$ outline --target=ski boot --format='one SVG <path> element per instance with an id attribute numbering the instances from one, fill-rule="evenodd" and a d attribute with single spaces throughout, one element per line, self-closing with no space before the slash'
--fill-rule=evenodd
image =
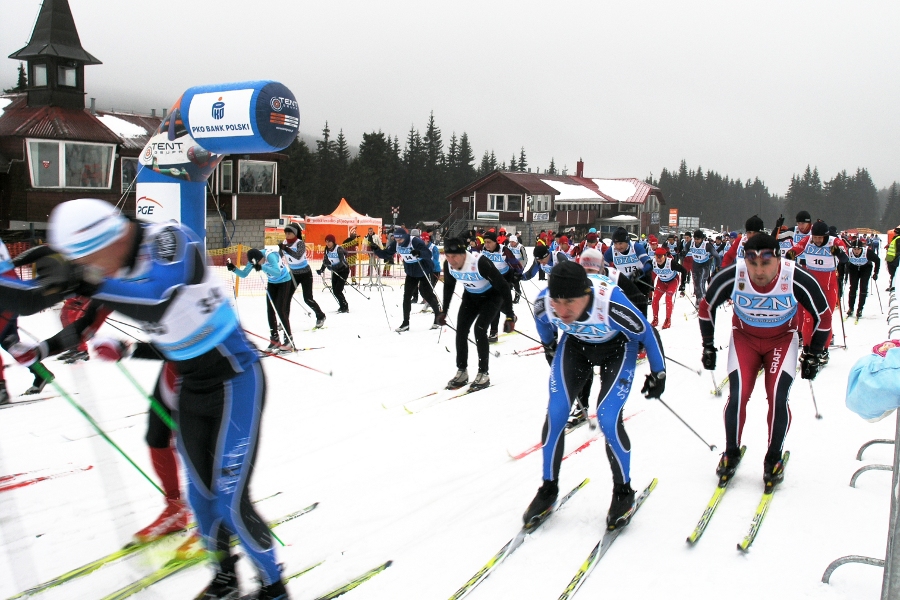
<path id="1" fill-rule="evenodd" d="M 820 366 L 824 367 L 824 366 L 828 364 L 830 357 L 829 352 L 827 348 L 825 348 L 821 355 L 819 360 L 820 362 Z"/>
<path id="2" fill-rule="evenodd" d="M 664 322 L 662 328 L 663 330 L 667 329 L 671 327 L 671 317 L 667 317 Z"/>
<path id="3" fill-rule="evenodd" d="M 862 309 L 858 309 L 856 313 L 855 317 L 857 321 L 862 317 Z"/>
<path id="4" fill-rule="evenodd" d="M 776 485 L 782 482 L 784 478 L 784 465 L 782 460 L 780 457 L 774 460 L 771 459 L 767 456 L 764 462 L 764 470 L 763 477 L 765 485 L 767 491 L 771 490 Z"/>
<path id="5" fill-rule="evenodd" d="M 740 448 L 723 452 L 715 473 L 719 478 L 719 484 L 721 485 L 732 478 L 741 460 L 741 455 Z"/>
<path id="6" fill-rule="evenodd" d="M 256 594 L 252 596 L 252 600 L 289 600 L 289 597 L 283 581 L 280 580 L 267 586 L 263 586 Z"/>
<path id="7" fill-rule="evenodd" d="M 450 380 L 445 388 L 450 390 L 457 389 L 462 387 L 468 383 L 468 377 L 466 369 L 459 369 L 453 379 Z"/>
<path id="8" fill-rule="evenodd" d="M 573 406 L 573 410 L 566 425 L 566 429 L 569 430 L 573 429 L 585 422 L 588 417 L 588 412 L 587 408 L 582 407 L 576 403 Z"/>
<path id="9" fill-rule="evenodd" d="M 544 480 L 542 485 L 523 516 L 524 525 L 525 529 L 532 529 L 538 526 L 549 514 L 557 499 L 559 490 L 557 482 L 552 480 Z"/>
<path id="10" fill-rule="evenodd" d="M 0 380 L 0 405 L 8 404 L 10 401 L 10 397 L 7 389 L 5 380 Z"/>
<path id="11" fill-rule="evenodd" d="M 512 301 L 513 304 L 518 304 L 519 301 L 521 297 L 521 295 L 519 292 L 515 292 L 515 295 L 513 300 Z"/>
<path id="12" fill-rule="evenodd" d="M 41 393 L 48 381 L 43 378 L 39 375 L 35 373 L 33 383 L 22 395 L 32 395 Z"/>
<path id="13" fill-rule="evenodd" d="M 219 563 L 217 573 L 208 587 L 195 598 L 195 600 L 237 600 L 241 597 L 234 565 L 237 560 L 237 556 L 229 556 Z"/>
<path id="14" fill-rule="evenodd" d="M 489 387 L 490 381 L 488 373 L 479 371 L 476 376 L 472 383 L 469 387 L 469 392 L 480 390 Z"/>
<path id="15" fill-rule="evenodd" d="M 612 501 L 607 516 L 607 526 L 608 530 L 613 530 L 621 528 L 628 524 L 635 508 L 635 491 L 631 488 L 630 483 L 614 484 Z"/>
<path id="16" fill-rule="evenodd" d="M 488 336 L 488 342 L 490 343 L 494 343 L 498 342 L 498 332 L 495 330 L 491 330 Z"/>
<path id="17" fill-rule="evenodd" d="M 281 345 L 280 340 L 276 338 L 277 339 L 270 339 L 270 342 L 265 351 L 271 353 L 279 352 Z"/>
<path id="18" fill-rule="evenodd" d="M 187 540 L 178 547 L 175 552 L 175 560 L 181 561 L 185 561 L 203 557 L 206 553 L 202 539 L 195 529 L 190 535 Z"/>
<path id="19" fill-rule="evenodd" d="M 349 313 L 349 308 L 348 304 L 343 304 L 339 309 L 337 312 L 340 314 L 344 314 Z"/>
<path id="20" fill-rule="evenodd" d="M 657 315 L 654 315 L 653 319 L 650 326 L 657 327 L 659 323 Z"/>
<path id="21" fill-rule="evenodd" d="M 66 364 L 72 364 L 80 360 L 86 361 L 90 359 L 89 354 L 87 350 L 75 350 L 66 357 L 63 361 Z"/>
<path id="22" fill-rule="evenodd" d="M 441 325 L 436 321 L 435 321 L 430 328 L 431 330 L 440 329 Z"/>
<path id="23" fill-rule="evenodd" d="M 399 327 L 394 330 L 395 332 L 400 333 L 409 331 L 409 326 L 408 322 L 403 322 Z"/>
<path id="24" fill-rule="evenodd" d="M 319 317 L 317 317 L 316 322 L 314 329 L 318 329 L 323 328 L 326 317 L 324 314 Z"/>
<path id="25" fill-rule="evenodd" d="M 188 524 L 190 515 L 184 502 L 178 499 L 167 499 L 167 507 L 154 522 L 142 529 L 134 535 L 134 543 L 139 544 L 147 543 L 169 534 L 184 530 Z"/>

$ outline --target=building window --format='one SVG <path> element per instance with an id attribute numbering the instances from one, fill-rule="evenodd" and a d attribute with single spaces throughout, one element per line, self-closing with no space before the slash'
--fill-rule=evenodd
<path id="1" fill-rule="evenodd" d="M 77 71 L 74 67 L 66 66 L 58 66 L 58 79 L 57 83 L 59 86 L 76 87 L 76 75 Z"/>
<path id="2" fill-rule="evenodd" d="M 505 211 L 505 195 L 488 194 L 488 211 Z"/>
<path id="3" fill-rule="evenodd" d="M 32 182 L 33 187 L 100 188 L 110 189 L 112 180 L 112 168 L 115 146 L 111 144 L 102 144 L 29 140 L 27 144 Z"/>
<path id="4" fill-rule="evenodd" d="M 35 87 L 43 87 L 47 86 L 47 66 L 44 64 L 35 64 L 32 69 L 33 71 L 31 84 Z"/>
<path id="5" fill-rule="evenodd" d="M 274 194 L 275 170 L 276 162 L 245 160 L 239 161 L 239 193 L 246 194 Z"/>
<path id="6" fill-rule="evenodd" d="M 507 195 L 507 211 L 512 212 L 522 212 L 522 195 Z"/>
<path id="7" fill-rule="evenodd" d="M 534 195 L 532 203 L 532 210 L 535 212 L 548 212 L 550 209 L 550 195 Z"/>
<path id="8" fill-rule="evenodd" d="M 219 169 L 220 173 L 220 191 L 226 193 L 232 193 L 232 181 L 233 177 L 232 166 L 232 161 L 223 161 L 220 165 Z"/>
<path id="9" fill-rule="evenodd" d="M 124 194 L 132 188 L 135 180 L 138 168 L 138 158 L 121 158 L 121 192 Z"/>

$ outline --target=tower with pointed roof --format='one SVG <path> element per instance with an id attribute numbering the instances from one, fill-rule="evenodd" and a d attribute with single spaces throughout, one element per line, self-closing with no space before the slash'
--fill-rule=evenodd
<path id="1" fill-rule="evenodd" d="M 69 4 L 67 0 L 44 0 L 29 42 L 25 47 L 11 54 L 8 58 L 27 61 L 28 82 L 27 93 L 27 106 L 54 106 L 81 109 L 85 107 L 84 69 L 85 65 L 97 65 L 102 63 L 82 47 Z"/>

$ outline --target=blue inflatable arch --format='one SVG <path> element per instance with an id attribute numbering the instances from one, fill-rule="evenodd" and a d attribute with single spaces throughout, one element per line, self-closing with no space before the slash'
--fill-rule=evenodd
<path id="1" fill-rule="evenodd" d="M 174 219 L 188 226 L 204 239 L 206 235 L 206 187 L 208 179 L 226 154 L 253 154 L 279 151 L 290 145 L 296 137 L 299 129 L 299 109 L 295 98 L 287 87 L 275 81 L 252 81 L 189 88 L 179 99 L 145 147 L 139 159 L 141 167 L 136 178 L 137 214 L 139 219 L 151 222 L 163 222 Z"/>

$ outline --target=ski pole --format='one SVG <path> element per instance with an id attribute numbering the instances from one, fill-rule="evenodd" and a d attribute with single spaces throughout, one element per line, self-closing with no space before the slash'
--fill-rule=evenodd
<path id="1" fill-rule="evenodd" d="M 54 376 L 38 361 L 32 365 L 34 372 L 52 384 L 56 389 L 69 403 L 74 408 L 87 420 L 95 431 L 114 448 L 155 488 L 162 494 L 165 495 L 165 493 L 130 457 L 104 432 L 90 414 L 69 395 L 56 380 Z"/>
<path id="2" fill-rule="evenodd" d="M 151 395 L 144 390 L 133 376 L 126 368 L 120 360 L 115 363 L 119 369 L 133 385 L 138 391 L 142 395 L 149 401 L 152 409 L 163 422 L 173 431 L 177 431 L 178 427 L 164 407 Z"/>
<path id="3" fill-rule="evenodd" d="M 670 407 L 660 398 L 656 399 L 661 403 L 674 415 L 699 439 L 708 447 L 710 451 L 715 451 L 717 447 L 715 445 L 711 445 L 703 438 L 686 422 Z"/>
<path id="4" fill-rule="evenodd" d="M 814 406 L 816 420 L 817 419 L 821 420 L 824 417 L 819 413 L 813 387 L 812 381 L 810 378 L 808 381 L 811 395 Z"/>
<path id="5" fill-rule="evenodd" d="M 295 365 L 300 366 L 305 368 L 330 377 L 333 376 L 333 371 L 326 371 L 313 367 L 303 364 L 294 360 L 289 359 L 279 354 L 273 354 L 269 356 L 271 356 L 285 361 Z"/>
<path id="6" fill-rule="evenodd" d="M 843 309 L 840 302 L 838 304 L 840 319 L 842 330 L 843 340 L 844 338 L 844 344 L 843 348 L 846 349 L 846 343 L 847 345 L 845 328 L 844 324 Z"/>
<path id="7" fill-rule="evenodd" d="M 882 314 L 884 314 L 882 302 L 880 296 L 880 292 L 877 285 L 877 280 L 873 279 L 875 283 L 876 294 L 878 298 L 879 302 L 880 309 Z"/>
<path id="8" fill-rule="evenodd" d="M 721 392 L 718 388 L 718 385 L 715 378 L 714 371 L 711 370 L 710 373 L 713 385 L 713 389 L 715 393 L 716 397 L 721 396 Z"/>
<path id="9" fill-rule="evenodd" d="M 352 289 L 361 295 L 368 300 L 372 299 L 368 296 L 367 296 L 354 286 L 348 283 L 346 279 L 335 271 L 332 269 L 332 275 L 338 277 L 344 282 L 346 287 L 348 287 Z"/>
<path id="10" fill-rule="evenodd" d="M 697 374 L 698 376 L 702 376 L 702 373 L 700 369 L 695 369 L 688 366 L 672 358 L 667 356 L 665 358 L 666 362 L 671 362 L 684 368 Z M 714 376 L 712 381 L 716 382 L 715 381 Z"/>
<path id="11" fill-rule="evenodd" d="M 390 322 L 383 296 L 383 292 L 382 287 L 384 286 L 379 285 L 378 288 L 380 296 L 382 303 L 387 325 L 389 329 L 389 331 L 393 332 Z"/>
<path id="12" fill-rule="evenodd" d="M 524 333 L 517 329 L 512 330 L 518 334 L 523 336 L 530 340 L 538 343 L 543 344 L 543 342 L 539 339 L 534 338 L 529 335 Z"/>

